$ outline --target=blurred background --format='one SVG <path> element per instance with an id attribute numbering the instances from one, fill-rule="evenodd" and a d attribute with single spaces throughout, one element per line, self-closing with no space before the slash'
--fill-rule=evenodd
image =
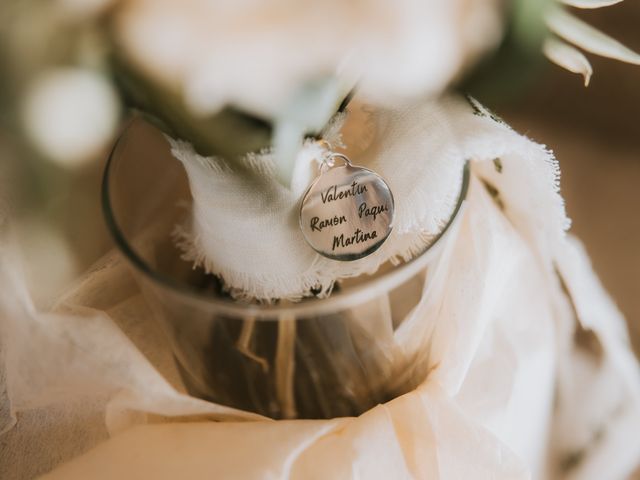
<path id="1" fill-rule="evenodd" d="M 640 67 L 590 56 L 595 71 L 588 88 L 582 87 L 580 79 L 549 63 L 533 87 L 513 103 L 494 107 L 516 130 L 547 146 L 555 152 L 562 170 L 561 190 L 572 225 L 571 232 L 579 237 L 585 245 L 600 279 L 627 318 L 636 354 L 640 352 Z M 591 24 L 611 34 L 635 51 L 640 51 L 640 2 L 628 1 L 608 8 L 582 12 L 580 16 Z"/>
<path id="2" fill-rule="evenodd" d="M 640 217 L 640 126 L 637 118 L 640 111 L 640 67 L 589 55 L 595 71 L 590 86 L 585 88 L 581 77 L 568 72 L 548 62 L 530 79 L 528 87 L 507 102 L 480 98 L 517 130 L 552 149 L 560 162 L 562 173 L 561 188 L 573 224 L 572 232 L 583 240 L 602 281 L 628 319 L 636 353 L 640 353 Z M 63 287 L 111 247 L 102 218 L 99 193 L 102 172 L 110 144 L 91 137 L 98 132 L 116 132 L 124 111 L 120 101 L 110 97 L 111 91 L 94 78 L 78 78 L 74 88 L 84 90 L 87 94 L 79 136 L 69 140 L 95 149 L 91 161 L 75 161 L 68 144 L 56 146 L 63 161 L 50 161 L 33 150 L 15 128 L 12 109 L 15 105 L 12 83 L 27 78 L 33 63 L 51 61 L 42 45 L 48 30 L 60 27 L 74 30 L 73 41 L 62 41 L 62 50 L 74 51 L 74 60 L 100 71 L 104 40 L 96 33 L 93 11 L 100 10 L 109 1 L 76 2 L 69 0 L 62 2 L 74 6 L 74 14 L 92 19 L 79 28 L 67 18 L 40 12 L 40 23 L 21 30 L 21 9 L 46 8 L 42 2 L 30 0 L 26 2 L 8 2 L 0 8 L 0 35 L 12 41 L 0 44 L 1 66 L 6 69 L 19 67 L 25 71 L 15 76 L 0 75 L 0 187 L 2 191 L 0 207 L 10 209 L 16 216 L 28 276 L 37 303 L 47 306 Z M 577 11 L 576 15 L 619 40 L 635 51 L 640 51 L 640 2 L 629 0 L 607 8 Z M 44 115 L 45 129 L 55 131 L 56 116 L 48 118 Z M 48 108 L 65 110 L 65 103 Z"/>

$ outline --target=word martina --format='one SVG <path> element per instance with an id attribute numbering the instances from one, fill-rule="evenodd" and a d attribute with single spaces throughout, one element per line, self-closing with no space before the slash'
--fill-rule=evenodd
<path id="1" fill-rule="evenodd" d="M 334 235 L 332 247 L 332 252 L 337 247 L 347 247 L 353 244 L 364 243 L 370 240 L 377 238 L 377 231 L 367 232 L 362 232 L 358 227 L 352 236 L 345 238 L 343 233 L 338 236 Z"/>

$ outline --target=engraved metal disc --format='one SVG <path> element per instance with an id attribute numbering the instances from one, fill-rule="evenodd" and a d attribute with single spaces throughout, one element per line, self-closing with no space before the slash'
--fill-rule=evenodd
<path id="1" fill-rule="evenodd" d="M 386 182 L 374 172 L 365 168 L 348 164 L 343 166 L 332 168 L 320 175 L 309 188 L 303 198 L 300 213 L 300 226 L 306 240 L 315 251 L 329 258 L 342 261 L 356 260 L 371 254 L 379 248 L 391 233 L 394 216 L 394 201 L 393 196 Z"/>

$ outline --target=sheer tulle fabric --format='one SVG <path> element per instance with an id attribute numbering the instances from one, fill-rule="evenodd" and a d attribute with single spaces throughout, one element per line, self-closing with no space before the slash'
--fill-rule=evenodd
<path id="1" fill-rule="evenodd" d="M 431 267 L 419 303 L 385 339 L 393 355 L 422 359 L 429 364 L 429 376 L 414 390 L 357 416 L 324 420 L 275 421 L 184 395 L 165 337 L 156 329 L 151 313 L 119 257 L 112 255 L 99 264 L 52 312 L 37 312 L 12 265 L 9 243 L 2 243 L 0 304 L 2 308 L 5 391 L 2 396 L 4 436 L 1 462 L 4 479 L 43 473 L 99 444 L 96 448 L 55 470 L 48 478 L 198 478 L 202 477 L 239 478 L 424 478 L 624 478 L 638 460 L 640 445 L 633 440 L 640 424 L 640 390 L 637 364 L 630 351 L 622 318 L 597 281 L 580 246 L 563 232 L 567 223 L 557 188 L 557 167 L 548 151 L 510 130 L 479 105 L 453 101 L 439 110 L 456 133 L 456 150 L 462 159 L 472 160 L 472 179 L 467 200 Z M 10 414 L 17 414 L 18 426 L 12 426 Z"/>

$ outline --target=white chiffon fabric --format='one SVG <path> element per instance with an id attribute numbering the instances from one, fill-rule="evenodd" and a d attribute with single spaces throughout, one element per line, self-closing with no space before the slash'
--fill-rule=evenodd
<path id="1" fill-rule="evenodd" d="M 355 164 L 366 166 L 381 175 L 394 193 L 395 203 L 394 227 L 389 237 L 377 251 L 363 259 L 347 262 L 331 260 L 315 252 L 306 242 L 298 223 L 300 200 L 310 183 L 318 176 L 322 160 L 328 151 L 314 141 L 307 141 L 298 154 L 291 187 L 285 187 L 278 181 L 273 151 L 247 155 L 241 160 L 242 166 L 230 165 L 222 158 L 199 156 L 189 143 L 170 140 L 173 154 L 185 167 L 193 197 L 192 217 L 177 232 L 186 259 L 221 277 L 234 296 L 261 300 L 284 299 L 295 300 L 307 295 L 312 288 L 321 297 L 328 295 L 337 280 L 374 272 L 384 263 L 409 259 L 426 247 L 451 216 L 460 194 L 462 169 L 466 159 L 461 153 L 448 112 L 462 106 L 455 101 L 425 103 L 388 110 L 369 111 L 360 128 L 361 136 L 376 138 L 352 159 Z M 338 116 L 323 135 L 333 146 L 342 145 L 340 129 L 350 119 L 348 114 Z"/>
<path id="2" fill-rule="evenodd" d="M 415 390 L 354 418 L 275 421 L 184 395 L 169 348 L 120 257 L 115 253 L 104 259 L 69 292 L 52 312 L 36 312 L 23 285 L 5 224 L 0 251 L 0 295 L 4 388 L 0 390 L 1 426 L 0 478 L 28 478 L 51 471 L 45 479 L 123 478 L 192 479 L 202 478 L 285 479 L 333 478 L 522 479 L 532 478 L 623 479 L 634 469 L 640 458 L 640 374 L 628 342 L 624 319 L 600 286 L 579 243 L 563 233 L 567 224 L 557 186 L 557 166 L 548 151 L 516 133 L 475 102 L 451 98 L 432 111 L 455 132 L 456 169 L 466 160 L 472 161 L 469 193 L 431 268 L 420 303 L 393 333 L 399 352 L 425 351 L 431 368 L 427 379 Z M 406 159 L 407 164 L 431 161 L 429 145 L 416 140 L 422 152 Z"/>

